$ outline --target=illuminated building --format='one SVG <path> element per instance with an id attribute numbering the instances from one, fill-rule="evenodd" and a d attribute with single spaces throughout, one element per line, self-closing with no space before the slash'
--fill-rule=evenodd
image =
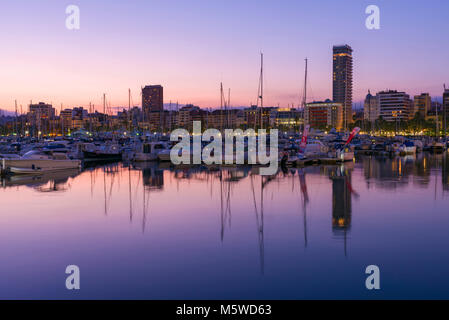
<path id="1" fill-rule="evenodd" d="M 353 122 L 352 115 L 352 107 L 353 73 L 353 66 L 352 49 L 349 45 L 333 46 L 333 102 L 342 103 L 344 108 L 343 117 L 343 125 L 346 129 L 348 125 Z"/>
<path id="2" fill-rule="evenodd" d="M 342 103 L 331 102 L 329 99 L 323 102 L 317 102 L 307 103 L 305 107 L 304 116 L 304 123 L 314 128 L 322 128 L 329 127 L 334 128 L 337 130 L 341 130 L 343 127 L 344 109 Z"/>
<path id="3" fill-rule="evenodd" d="M 399 92 L 395 90 L 389 90 L 387 91 L 382 91 L 377 93 L 379 104 L 380 117 L 387 121 L 401 121 L 408 120 L 411 118 L 413 118 L 412 105 L 409 95 L 404 92 Z"/>
<path id="4" fill-rule="evenodd" d="M 149 112 L 158 111 L 163 111 L 163 87 L 160 85 L 149 85 L 142 88 L 142 110 L 146 116 Z"/>
<path id="5" fill-rule="evenodd" d="M 368 121 L 373 122 L 377 119 L 379 118 L 379 104 L 378 97 L 376 96 L 371 95 L 370 91 L 368 91 L 368 93 L 365 99 L 364 104 L 364 119 Z"/>
<path id="6" fill-rule="evenodd" d="M 431 108 L 431 98 L 429 94 L 430 93 L 423 93 L 420 95 L 416 95 L 414 96 L 414 100 L 413 117 L 417 112 L 422 117 L 427 117 L 427 115 Z"/>

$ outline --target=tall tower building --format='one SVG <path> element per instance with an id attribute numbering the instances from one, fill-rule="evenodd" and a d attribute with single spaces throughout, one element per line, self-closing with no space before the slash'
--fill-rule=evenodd
<path id="1" fill-rule="evenodd" d="M 347 129 L 349 124 L 353 122 L 352 115 L 352 101 L 353 69 L 352 48 L 348 45 L 333 46 L 333 102 L 342 103 L 344 107 L 344 113 L 343 126 Z"/>
<path id="2" fill-rule="evenodd" d="M 149 85 L 142 88 L 142 110 L 146 116 L 149 112 L 158 111 L 163 111 L 163 87 L 160 85 Z"/>
<path id="3" fill-rule="evenodd" d="M 446 138 L 447 132 L 447 123 L 449 120 L 449 88 L 446 88 L 446 86 L 444 86 L 443 99 L 442 109 L 443 113 L 443 122 L 444 134 Z"/>

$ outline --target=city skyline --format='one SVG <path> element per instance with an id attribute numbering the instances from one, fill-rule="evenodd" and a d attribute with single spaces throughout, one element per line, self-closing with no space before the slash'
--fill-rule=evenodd
<path id="1" fill-rule="evenodd" d="M 189 7 L 183 2 L 176 3 L 179 10 L 171 11 L 168 4 L 135 1 L 124 4 L 111 4 L 104 1 L 88 2 L 80 0 L 81 30 L 71 31 L 64 27 L 66 4 L 53 1 L 44 1 L 27 5 L 28 10 L 22 10 L 19 1 L 2 6 L 5 15 L 0 33 L 4 41 L 4 49 L 0 54 L 1 59 L 8 62 L 3 69 L 5 82 L 0 93 L 0 109 L 13 111 L 15 98 L 24 108 L 31 102 L 46 101 L 58 108 L 62 102 L 64 107 L 87 106 L 91 101 L 101 112 L 103 92 L 113 108 L 128 105 L 128 88 L 132 88 L 132 105 L 140 105 L 140 87 L 149 84 L 161 84 L 164 88 L 164 104 L 177 101 L 181 104 L 193 103 L 203 108 L 214 108 L 220 105 L 219 86 L 222 81 L 225 88 L 231 88 L 231 106 L 246 106 L 256 103 L 259 65 L 258 52 L 264 52 L 265 61 L 264 106 L 300 104 L 304 81 L 304 57 L 309 59 L 308 101 L 321 101 L 332 97 L 332 46 L 347 44 L 354 49 L 354 103 L 362 103 L 368 91 L 375 92 L 390 89 L 407 92 L 411 97 L 427 91 L 433 98 L 442 96 L 443 84 L 449 82 L 446 71 L 449 67 L 446 55 L 449 45 L 443 42 L 445 17 L 449 4 L 442 1 L 435 1 L 430 4 L 418 3 L 377 1 L 381 11 L 381 30 L 368 30 L 364 26 L 366 1 L 348 3 L 346 11 L 337 10 L 338 4 L 326 1 L 327 5 L 284 1 L 282 6 L 252 2 L 241 4 L 235 2 L 217 3 L 196 2 Z M 244 18 L 251 13 L 256 19 Z M 419 28 L 413 24 L 419 20 Z"/>

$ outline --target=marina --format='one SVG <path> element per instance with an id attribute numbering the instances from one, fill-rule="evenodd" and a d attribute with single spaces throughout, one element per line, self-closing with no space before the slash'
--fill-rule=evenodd
<path id="1" fill-rule="evenodd" d="M 6 1 L 2 8 L 2 87 L 0 101 L 0 300 L 43 300 L 51 310 L 51 301 L 98 301 L 102 313 L 127 308 L 127 312 L 141 305 L 151 317 L 168 318 L 290 319 L 309 307 L 313 313 L 328 301 L 341 309 L 346 300 L 415 300 L 449 300 L 449 67 L 447 34 L 449 1 L 318 1 L 78 1 L 72 4 L 54 1 Z"/>

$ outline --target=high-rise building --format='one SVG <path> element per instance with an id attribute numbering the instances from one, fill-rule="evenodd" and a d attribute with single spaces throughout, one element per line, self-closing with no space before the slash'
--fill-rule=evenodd
<path id="1" fill-rule="evenodd" d="M 430 93 L 422 93 L 422 94 L 414 96 L 414 101 L 413 116 L 417 113 L 418 113 L 423 117 L 427 117 L 427 115 L 431 108 L 431 98 L 429 94 Z"/>
<path id="2" fill-rule="evenodd" d="M 376 96 L 371 95 L 370 91 L 368 91 L 368 93 L 365 99 L 364 104 L 364 119 L 368 121 L 373 122 L 377 119 L 379 118 L 379 104 L 378 97 Z"/>
<path id="3" fill-rule="evenodd" d="M 163 111 L 163 87 L 160 85 L 150 85 L 143 88 L 142 89 L 142 109 L 144 113 L 144 114 L 148 114 L 149 112 L 156 111 Z"/>
<path id="4" fill-rule="evenodd" d="M 352 48 L 348 45 L 333 46 L 333 102 L 342 103 L 344 110 L 343 126 L 347 128 L 349 124 L 353 122 L 352 115 L 352 111 L 353 69 Z"/>
<path id="5" fill-rule="evenodd" d="M 380 117 L 387 121 L 401 121 L 408 120 L 414 116 L 409 116 L 413 113 L 411 111 L 413 105 L 410 99 L 409 95 L 404 92 L 399 92 L 395 90 L 390 90 L 386 91 L 382 91 L 377 93 L 379 101 L 379 105 Z"/>
<path id="6" fill-rule="evenodd" d="M 449 89 L 445 87 L 444 86 L 443 99 L 442 109 L 443 113 L 443 124 L 444 134 L 446 137 L 447 131 L 447 123 L 449 120 Z"/>
<path id="7" fill-rule="evenodd" d="M 323 102 L 317 102 L 307 103 L 305 107 L 304 114 L 304 123 L 309 125 L 315 128 L 320 128 L 331 127 L 340 130 L 343 128 L 344 109 L 342 103 L 337 103 L 327 100 Z"/>

